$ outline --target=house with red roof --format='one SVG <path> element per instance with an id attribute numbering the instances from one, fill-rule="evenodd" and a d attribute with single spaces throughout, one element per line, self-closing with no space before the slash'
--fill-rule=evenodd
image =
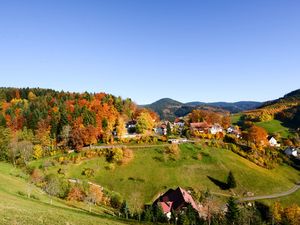
<path id="1" fill-rule="evenodd" d="M 209 130 L 211 126 L 206 122 L 198 122 L 196 123 L 190 123 L 190 128 L 191 132 L 193 132 L 197 131 L 201 133 L 208 133 Z"/>
<path id="2" fill-rule="evenodd" d="M 199 212 L 199 208 L 189 192 L 184 189 L 180 187 L 176 188 L 178 189 L 170 189 L 159 197 L 159 198 L 154 201 L 153 205 L 160 205 L 164 213 L 167 217 L 169 219 L 171 219 L 171 213 L 172 211 L 176 213 L 178 213 L 186 209 L 186 207 L 190 204 L 195 210 L 195 211 Z"/>

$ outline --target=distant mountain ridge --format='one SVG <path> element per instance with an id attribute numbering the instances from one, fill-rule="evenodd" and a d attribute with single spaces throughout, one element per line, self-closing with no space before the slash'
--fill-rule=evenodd
<path id="1" fill-rule="evenodd" d="M 163 98 L 155 102 L 147 105 L 142 105 L 142 107 L 148 108 L 156 112 L 160 117 L 162 119 L 172 120 L 178 117 L 184 116 L 191 112 L 194 109 L 209 109 L 215 111 L 228 111 L 232 113 L 236 113 L 242 111 L 254 109 L 262 105 L 262 102 L 248 101 L 241 101 L 232 103 L 224 102 L 215 102 L 211 103 L 199 102 L 195 101 L 195 102 L 182 103 L 178 101 L 174 100 L 170 98 Z"/>

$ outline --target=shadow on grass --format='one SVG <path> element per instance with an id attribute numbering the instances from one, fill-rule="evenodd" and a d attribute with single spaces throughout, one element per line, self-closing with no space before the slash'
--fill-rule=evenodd
<path id="1" fill-rule="evenodd" d="M 211 181 L 216 185 L 222 190 L 228 190 L 229 188 L 227 184 L 227 183 L 220 181 L 212 177 L 208 176 L 207 176 L 210 181 Z"/>

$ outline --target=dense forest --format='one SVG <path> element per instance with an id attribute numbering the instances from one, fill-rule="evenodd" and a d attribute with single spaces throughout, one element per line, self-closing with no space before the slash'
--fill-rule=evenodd
<path id="1" fill-rule="evenodd" d="M 147 114 L 149 118 L 157 119 L 156 114 L 144 109 L 138 109 L 135 104 L 131 99 L 125 99 L 104 93 L 73 93 L 60 91 L 60 92 L 48 89 L 32 88 L 0 88 L 0 125 L 3 133 L 6 133 L 9 139 L 17 138 L 16 142 L 25 141 L 29 141 L 34 144 L 42 147 L 44 151 L 60 148 L 72 148 L 79 149 L 84 146 L 102 142 L 108 143 L 113 141 L 113 133 L 120 133 L 124 132 L 125 126 L 125 122 L 130 120 L 135 119 L 141 115 Z M 14 133 L 18 135 L 11 135 Z"/>

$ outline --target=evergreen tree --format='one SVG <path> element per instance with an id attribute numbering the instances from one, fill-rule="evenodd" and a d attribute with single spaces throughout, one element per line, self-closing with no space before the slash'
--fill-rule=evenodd
<path id="1" fill-rule="evenodd" d="M 172 134 L 171 126 L 169 122 L 167 124 L 167 136 L 171 136 Z"/>
<path id="2" fill-rule="evenodd" d="M 156 205 L 155 207 L 154 205 L 153 212 L 155 220 L 154 222 L 160 222 L 162 223 L 167 222 L 167 218 L 162 209 L 161 205 Z"/>
<path id="3" fill-rule="evenodd" d="M 127 219 L 128 219 L 128 215 L 130 214 L 129 208 L 127 202 L 126 203 L 125 199 L 121 205 L 120 212 L 123 217 Z"/>
<path id="4" fill-rule="evenodd" d="M 234 198 L 232 196 L 228 199 L 227 204 L 227 211 L 225 215 L 227 223 L 227 224 L 232 225 L 236 223 L 238 219 L 239 215 L 239 209 L 237 204 Z"/>
<path id="5" fill-rule="evenodd" d="M 142 219 L 143 221 L 152 222 L 153 220 L 153 207 L 151 206 L 149 207 L 148 207 L 143 211 L 142 215 Z"/>
<path id="6" fill-rule="evenodd" d="M 236 187 L 236 181 L 232 172 L 233 171 L 230 171 L 227 179 L 227 184 L 228 188 L 230 188 L 231 189 Z"/>
<path id="7" fill-rule="evenodd" d="M 178 216 L 178 225 L 189 225 L 190 223 L 190 221 L 187 215 L 185 214 L 187 213 L 180 213 Z"/>

